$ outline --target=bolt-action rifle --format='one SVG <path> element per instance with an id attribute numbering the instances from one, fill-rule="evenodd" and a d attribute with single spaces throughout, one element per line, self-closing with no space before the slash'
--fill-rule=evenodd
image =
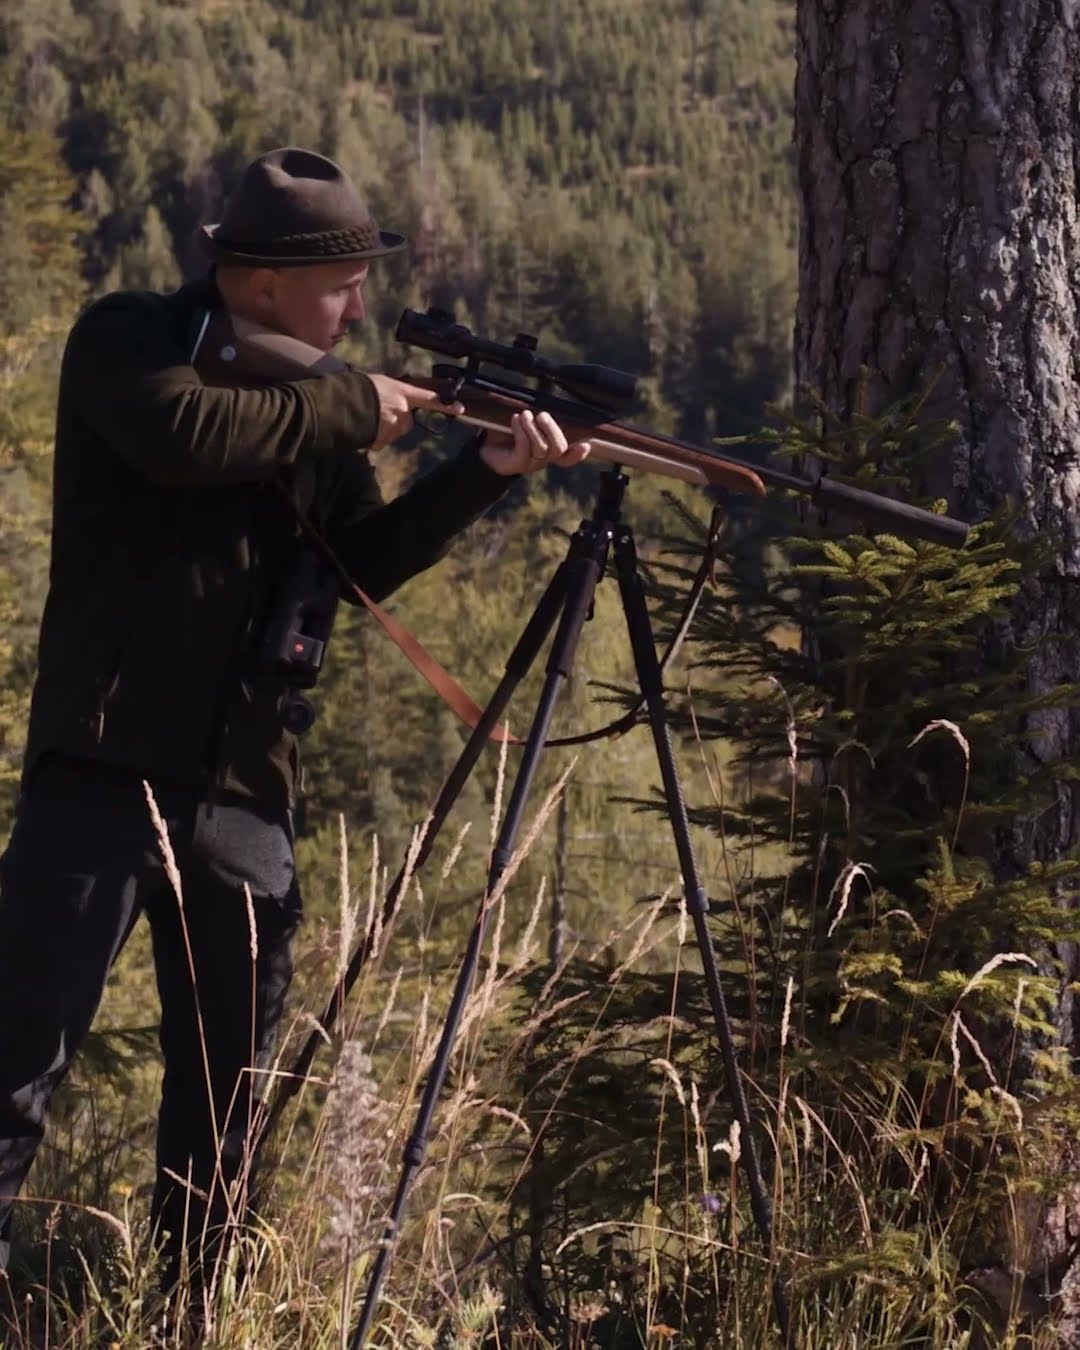
<path id="1" fill-rule="evenodd" d="M 482 338 L 441 310 L 432 307 L 426 313 L 405 309 L 395 330 L 398 341 L 465 362 L 461 365 L 436 362 L 430 376 L 402 376 L 407 382 L 439 392 L 447 404 L 458 402 L 466 407 L 460 422 L 481 429 L 509 432 L 512 415 L 524 409 L 550 412 L 571 442 L 588 439 L 594 459 L 763 498 L 768 483 L 804 495 L 821 511 L 832 509 L 877 530 L 960 548 L 970 528 L 962 522 L 823 475 L 808 477 L 748 461 L 621 421 L 636 398 L 636 376 L 604 365 L 553 362 L 540 353 L 534 336 L 520 333 L 510 345 Z M 343 369 L 346 363 L 300 341 L 221 311 L 212 316 L 196 344 L 200 372 L 208 367 L 229 382 L 300 379 Z M 530 381 L 525 383 L 482 369 L 493 365 Z"/>
<path id="2" fill-rule="evenodd" d="M 444 311 L 432 307 L 426 313 L 405 309 L 395 331 L 399 341 L 465 362 L 462 366 L 436 362 L 430 377 L 406 377 L 410 383 L 439 392 L 447 403 L 460 402 L 466 409 L 459 421 L 483 429 L 508 431 L 513 414 L 526 408 L 551 413 L 571 442 L 589 440 L 594 458 L 713 487 L 764 497 L 767 482 L 800 493 L 821 510 L 833 509 L 879 530 L 958 547 L 965 543 L 969 527 L 960 521 L 822 475 L 811 478 L 746 461 L 618 420 L 628 411 L 636 395 L 636 376 L 602 365 L 556 363 L 540 354 L 535 336 L 520 333 L 510 345 L 479 337 Z M 528 385 L 482 369 L 493 365 L 529 379 Z"/>

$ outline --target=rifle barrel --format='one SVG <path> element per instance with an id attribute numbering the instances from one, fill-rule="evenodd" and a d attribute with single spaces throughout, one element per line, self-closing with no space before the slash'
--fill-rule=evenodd
<path id="1" fill-rule="evenodd" d="M 512 412 L 523 406 L 552 412 L 571 440 L 591 439 L 598 458 L 691 481 L 764 496 L 766 482 L 807 496 L 819 509 L 832 509 L 865 522 L 872 529 L 955 548 L 963 547 L 970 529 L 966 523 L 823 475 L 815 479 L 738 458 L 643 427 L 610 419 L 609 412 L 547 391 L 501 383 L 473 371 L 436 366 L 434 379 L 419 379 L 414 382 L 428 387 L 445 388 L 444 380 L 453 377 L 454 397 L 466 405 L 465 422 L 505 430 Z"/>

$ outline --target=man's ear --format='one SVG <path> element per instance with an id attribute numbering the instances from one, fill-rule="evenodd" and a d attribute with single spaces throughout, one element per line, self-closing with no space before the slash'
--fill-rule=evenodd
<path id="1" fill-rule="evenodd" d="M 253 301 L 263 313 L 268 313 L 273 310 L 278 297 L 279 279 L 277 271 L 271 268 L 255 268 L 250 279 L 250 291 Z"/>

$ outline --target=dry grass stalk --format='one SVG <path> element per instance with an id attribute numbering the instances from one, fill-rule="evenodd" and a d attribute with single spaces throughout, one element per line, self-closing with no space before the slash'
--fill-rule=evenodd
<path id="1" fill-rule="evenodd" d="M 355 936 L 359 900 L 352 902 L 347 835 L 344 813 L 338 813 L 338 856 L 339 924 L 338 960 L 334 978 L 336 983 L 342 979 L 348 966 Z"/>
<path id="2" fill-rule="evenodd" d="M 1037 962 L 1027 954 L 1014 952 L 998 953 L 976 971 L 965 986 L 958 998 L 959 1003 L 991 973 L 1002 965 L 1008 963 L 1025 963 L 1034 969 L 1038 969 Z"/>
<path id="3" fill-rule="evenodd" d="M 686 1098 L 681 1079 L 673 1064 L 668 1060 L 660 1057 L 649 1060 L 650 1065 L 660 1068 L 671 1083 L 680 1106 L 686 1108 Z"/>
<path id="4" fill-rule="evenodd" d="M 834 883 L 827 902 L 827 907 L 831 907 L 834 898 L 839 890 L 840 898 L 837 911 L 827 931 L 827 936 L 831 937 L 845 915 L 853 882 L 857 876 L 861 876 L 872 891 L 873 885 L 868 874 L 874 870 L 869 864 L 848 861 Z"/>

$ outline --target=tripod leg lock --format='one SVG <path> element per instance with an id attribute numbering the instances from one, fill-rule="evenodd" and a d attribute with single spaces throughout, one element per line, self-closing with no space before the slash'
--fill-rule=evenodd
<path id="1" fill-rule="evenodd" d="M 689 887 L 684 889 L 684 897 L 687 908 L 691 915 L 695 912 L 705 915 L 709 914 L 711 908 L 708 896 L 702 887 Z"/>
<path id="2" fill-rule="evenodd" d="M 410 1169 L 415 1170 L 419 1168 L 423 1160 L 426 1150 L 426 1134 L 421 1133 L 410 1137 L 406 1144 L 403 1155 L 405 1164 Z"/>

